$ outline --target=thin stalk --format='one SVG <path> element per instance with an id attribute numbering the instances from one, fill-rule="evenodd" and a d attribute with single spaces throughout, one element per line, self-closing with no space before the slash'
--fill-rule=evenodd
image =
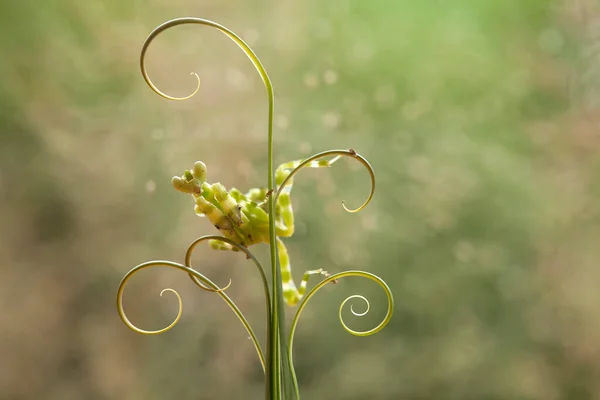
<path id="1" fill-rule="evenodd" d="M 143 77 L 152 90 L 163 97 L 172 100 L 185 100 L 191 97 L 199 90 L 200 78 L 195 74 L 198 84 L 194 92 L 190 95 L 180 98 L 167 95 L 155 86 L 149 77 L 145 67 L 145 55 L 149 45 L 158 34 L 172 27 L 185 24 L 198 24 L 212 27 L 218 29 L 238 45 L 250 60 L 258 72 L 267 90 L 268 102 L 268 190 L 272 191 L 274 187 L 273 154 L 273 133 L 274 93 L 272 83 L 259 59 L 250 47 L 236 34 L 224 26 L 206 19 L 190 17 L 186 17 L 168 21 L 157 27 L 147 38 L 142 48 L 140 63 Z M 279 306 L 278 298 L 282 296 L 280 272 L 277 267 L 277 260 L 275 228 L 274 218 L 275 210 L 273 199 L 271 195 L 268 201 L 269 221 L 270 255 L 272 278 L 271 318 L 270 323 L 268 353 L 268 370 L 266 382 L 266 400 L 281 400 L 281 369 L 280 330 L 279 326 L 283 313 Z"/>

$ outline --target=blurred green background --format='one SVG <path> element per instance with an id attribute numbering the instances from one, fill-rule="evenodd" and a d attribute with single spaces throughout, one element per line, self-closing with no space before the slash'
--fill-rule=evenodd
<path id="1" fill-rule="evenodd" d="M 138 274 L 125 293 L 125 306 L 131 319 L 142 328 L 157 329 L 171 322 L 177 306 L 173 296 L 158 297 L 163 287 L 177 288 L 184 300 L 184 317 L 172 331 L 160 336 L 143 337 L 128 330 L 116 315 L 115 297 L 120 278 L 134 265 L 155 258 L 182 262 L 186 246 L 199 235 L 216 232 L 206 220 L 195 217 L 191 199 L 171 189 L 170 178 L 200 159 L 207 163 L 209 180 L 244 189 L 266 184 L 266 94 L 256 73 L 240 50 L 219 32 L 198 25 L 176 28 L 159 37 L 149 51 L 148 68 L 158 87 L 174 95 L 187 95 L 195 83 L 189 72 L 197 71 L 203 82 L 200 93 L 188 102 L 171 103 L 151 93 L 140 76 L 137 58 L 144 39 L 154 27 L 172 17 L 197 16 L 216 20 L 240 34 L 257 51 L 274 82 L 276 93 L 276 164 L 332 148 L 353 148 L 373 162 L 379 184 L 373 202 L 358 215 L 342 212 L 340 199 L 357 206 L 368 193 L 368 176 L 359 164 L 344 160 L 330 170 L 306 171 L 296 179 L 293 196 L 297 222 L 296 235 L 287 241 L 296 280 L 307 269 L 366 269 L 384 278 L 392 288 L 398 305 L 391 325 L 375 336 L 360 339 L 344 333 L 337 320 L 337 308 L 346 295 L 368 294 L 374 308 L 367 318 L 346 320 L 357 329 L 374 326 L 385 313 L 383 295 L 372 283 L 350 278 L 319 293 L 304 312 L 295 341 L 296 366 L 304 399 L 600 399 L 600 141 L 599 6 L 596 0 L 432 0 L 228 1 L 147 1 L 3 0 L 0 9 L 0 399 L 261 399 L 264 381 L 254 350 L 241 326 L 220 298 L 197 290 L 183 273 L 161 267 Z M 200 249 L 194 265 L 222 284 L 233 278 L 230 293 L 263 337 L 263 301 L 257 273 L 241 255 Z M 267 263 L 267 246 L 259 246 L 256 254 Z"/>

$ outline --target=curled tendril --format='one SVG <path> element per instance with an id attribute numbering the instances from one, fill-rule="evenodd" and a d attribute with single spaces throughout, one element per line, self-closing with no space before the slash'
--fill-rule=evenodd
<path id="1" fill-rule="evenodd" d="M 192 98 L 199 91 L 201 82 L 198 74 L 192 71 L 189 75 L 194 75 L 197 81 L 197 85 L 194 91 L 190 95 L 182 97 L 174 97 L 167 94 L 158 89 L 149 77 L 145 64 L 145 59 L 147 50 L 150 44 L 154 39 L 158 35 L 165 30 L 179 24 L 174 24 L 174 20 L 161 25 L 154 30 L 147 38 L 142 48 L 140 59 L 140 66 L 143 77 L 146 82 L 153 91 L 162 97 L 170 100 L 179 101 L 183 101 Z"/>
<path id="2" fill-rule="evenodd" d="M 247 259 L 252 259 L 255 264 L 258 268 L 260 274 L 264 279 L 264 271 L 253 255 L 247 248 L 232 240 L 222 236 L 214 235 L 206 235 L 197 239 L 189 246 L 185 256 L 185 265 L 192 268 L 191 259 L 194 250 L 199 243 L 210 240 L 217 240 L 231 245 L 246 255 Z M 201 281 L 197 279 L 194 275 L 190 275 L 190 277 L 194 283 L 202 289 L 211 292 L 219 292 L 227 290 L 232 284 L 231 278 L 229 282 L 224 288 L 214 289 L 203 285 Z M 266 277 L 265 279 L 263 283 L 266 283 Z M 268 291 L 266 294 L 268 298 Z"/>
<path id="3" fill-rule="evenodd" d="M 117 307 L 119 315 L 127 327 L 140 334 L 151 335 L 161 334 L 173 328 L 177 323 L 182 315 L 183 305 L 180 295 L 175 290 L 168 288 L 161 291 L 161 296 L 166 291 L 172 292 L 176 295 L 179 305 L 178 312 L 173 322 L 161 329 L 155 330 L 145 330 L 138 327 L 129 320 L 124 310 L 123 303 L 123 296 L 124 290 L 129 280 L 136 273 L 144 269 L 155 266 L 164 266 L 178 269 L 188 273 L 194 283 L 205 290 L 216 293 L 227 303 L 243 325 L 250 337 L 254 345 L 260 360 L 263 370 L 266 371 L 266 362 L 265 357 L 259 342 L 254 332 L 249 323 L 235 303 L 224 291 L 229 285 L 225 288 L 221 289 L 213 282 L 208 278 L 190 266 L 191 255 L 196 245 L 204 241 L 211 240 L 220 240 L 235 245 L 228 239 L 223 237 L 212 235 L 208 235 L 199 238 L 190 245 L 186 254 L 186 265 L 182 265 L 171 261 L 159 260 L 147 262 L 139 265 L 131 269 L 123 278 L 119 286 L 117 296 Z M 262 267 L 256 258 L 245 248 L 240 248 L 255 264 L 260 273 L 265 291 L 266 302 L 267 306 L 267 320 L 269 321 L 271 317 L 271 313 L 268 284 Z"/>
<path id="4" fill-rule="evenodd" d="M 146 54 L 150 44 L 158 35 L 168 29 L 179 25 L 188 24 L 198 24 L 213 27 L 217 29 L 226 35 L 236 43 L 246 54 L 251 60 L 259 72 L 264 81 L 270 86 L 270 82 L 264 69 L 256 56 L 247 44 L 232 31 L 225 27 L 212 21 L 200 18 L 187 17 L 170 20 L 164 23 L 159 26 L 152 31 L 145 41 L 142 48 L 140 58 L 140 67 L 144 80 L 153 91 L 160 96 L 169 100 L 182 101 L 192 98 L 200 90 L 200 76 L 196 73 L 191 71 L 190 75 L 194 75 L 197 81 L 196 89 L 189 95 L 182 97 L 175 97 L 167 94 L 162 91 L 154 84 L 150 78 L 145 65 Z"/>
<path id="5" fill-rule="evenodd" d="M 364 316 L 370 311 L 370 303 L 367 298 L 361 295 L 352 295 L 345 299 L 342 303 L 340 307 L 339 317 L 342 321 L 343 319 L 342 314 L 342 310 L 344 306 L 347 302 L 356 298 L 360 299 L 364 301 L 366 305 L 366 309 L 364 312 L 360 313 L 354 311 L 353 305 L 351 303 L 350 308 L 352 314 L 359 317 Z"/>
<path id="6" fill-rule="evenodd" d="M 162 296 L 165 291 L 169 291 L 174 293 L 178 300 L 179 306 L 177 315 L 174 320 L 167 326 L 161 329 L 149 331 L 139 328 L 131 322 L 124 311 L 122 298 L 124 290 L 130 278 L 136 273 L 144 269 L 155 266 L 164 266 L 187 270 L 188 268 L 180 264 L 169 261 L 159 260 L 144 263 L 137 266 L 130 270 L 123 278 L 119 286 L 117 296 L 117 306 L 119 315 L 127 327 L 134 331 L 141 334 L 152 335 L 164 333 L 174 327 L 177 323 L 182 315 L 183 305 L 181 298 L 177 291 L 169 288 L 161 290 L 160 295 Z M 190 269 L 189 274 L 197 274 L 199 279 L 208 281 L 204 276 L 196 271 Z"/>
<path id="7" fill-rule="evenodd" d="M 329 150 L 318 153 L 308 158 L 301 163 L 294 169 L 290 173 L 284 180 L 278 189 L 274 197 L 275 202 L 288 181 L 293 178 L 293 176 L 309 163 L 316 160 L 328 157 L 333 155 L 350 157 L 357 160 L 365 166 L 371 178 L 371 189 L 368 197 L 362 205 L 355 209 L 350 209 L 345 205 L 345 201 L 342 201 L 342 206 L 348 213 L 355 213 L 361 211 L 371 200 L 374 194 L 375 188 L 375 176 L 373 168 L 365 158 L 351 149 L 349 150 Z"/>
<path id="8" fill-rule="evenodd" d="M 394 306 L 394 301 L 392 293 L 388 285 L 380 278 L 374 274 L 363 271 L 352 270 L 335 274 L 328 277 L 322 281 L 309 291 L 299 305 L 291 325 L 288 342 L 289 346 L 288 351 L 288 358 L 290 366 L 292 370 L 292 377 L 297 396 L 299 397 L 299 391 L 296 376 L 293 365 L 293 343 L 295 331 L 301 314 L 308 302 L 318 290 L 330 283 L 346 277 L 351 277 L 351 276 L 367 278 L 377 283 L 384 291 L 388 301 L 387 313 L 383 319 L 378 325 L 371 329 L 363 331 L 353 330 L 344 322 L 342 312 L 347 302 L 354 299 L 360 299 L 365 302 L 367 309 L 361 313 L 354 312 L 351 304 L 351 312 L 356 316 L 365 316 L 370 310 L 370 303 L 364 296 L 358 295 L 354 295 L 350 296 L 343 301 L 339 308 L 339 319 L 342 326 L 347 332 L 353 335 L 364 337 L 372 335 L 380 331 L 388 324 L 392 317 Z"/>

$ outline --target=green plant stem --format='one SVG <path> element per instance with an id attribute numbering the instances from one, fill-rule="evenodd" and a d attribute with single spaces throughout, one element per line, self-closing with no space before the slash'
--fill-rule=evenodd
<path id="1" fill-rule="evenodd" d="M 186 24 L 200 24 L 218 29 L 238 45 L 250 60 L 258 72 L 267 90 L 268 102 L 268 190 L 272 191 L 274 187 L 273 154 L 273 126 L 274 104 L 274 93 L 271 81 L 259 59 L 250 47 L 236 34 L 224 26 L 207 19 L 188 17 L 169 20 L 155 29 L 147 38 L 142 48 L 140 60 L 140 65 L 144 79 L 153 91 L 165 98 L 172 100 L 184 100 L 193 96 L 199 90 L 200 80 L 198 75 L 194 74 L 198 81 L 198 85 L 192 94 L 180 98 L 167 95 L 155 86 L 149 77 L 144 64 L 145 55 L 149 45 L 156 36 L 165 30 L 175 26 Z M 277 267 L 277 260 L 275 228 L 274 218 L 275 210 L 272 195 L 268 201 L 269 220 L 270 254 L 272 277 L 271 317 L 268 341 L 268 363 L 266 385 L 266 400 L 281 400 L 281 384 L 280 380 L 281 372 L 280 330 L 280 324 L 283 324 L 283 312 L 280 307 L 282 296 L 280 272 Z"/>

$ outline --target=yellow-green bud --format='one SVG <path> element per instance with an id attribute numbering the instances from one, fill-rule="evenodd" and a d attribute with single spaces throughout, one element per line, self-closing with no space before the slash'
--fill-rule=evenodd
<path id="1" fill-rule="evenodd" d="M 193 169 L 193 173 L 194 177 L 203 182 L 206 180 L 206 165 L 201 161 L 195 161 Z"/>
<path id="2" fill-rule="evenodd" d="M 195 187 L 193 181 L 188 181 L 182 178 L 183 177 L 174 176 L 171 181 L 174 188 L 179 191 L 186 193 L 191 193 L 195 192 Z"/>

